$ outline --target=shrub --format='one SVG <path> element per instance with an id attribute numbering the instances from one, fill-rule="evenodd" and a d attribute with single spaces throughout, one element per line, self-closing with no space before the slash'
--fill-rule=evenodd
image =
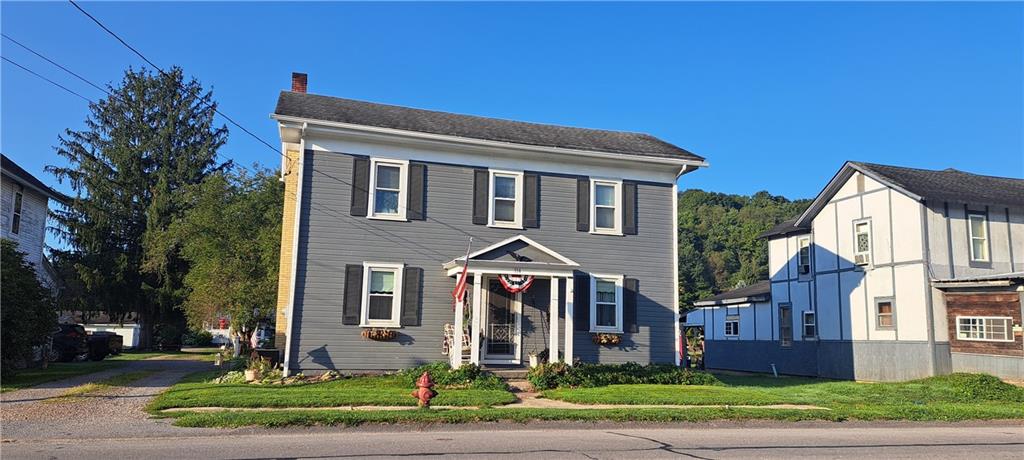
<path id="1" fill-rule="evenodd" d="M 937 388 L 941 388 L 950 393 L 949 396 L 958 401 L 970 403 L 980 401 L 1001 401 L 1024 402 L 1024 389 L 1005 382 L 994 376 L 986 374 L 958 373 L 947 375 L 931 377 L 916 381 L 915 383 L 923 383 Z"/>
<path id="2" fill-rule="evenodd" d="M 651 364 L 645 365 L 631 362 L 617 365 L 579 363 L 571 367 L 563 363 L 551 363 L 539 365 L 529 371 L 527 378 L 533 387 L 539 390 L 561 387 L 593 387 L 617 384 L 668 384 L 691 385 L 721 385 L 721 381 L 709 374 L 663 364 Z"/>
<path id="3" fill-rule="evenodd" d="M 41 285 L 33 268 L 24 258 L 26 254 L 16 250 L 15 243 L 9 240 L 0 240 L 0 282 L 3 286 L 0 290 L 0 324 L 2 340 L 0 362 L 0 371 L 5 377 L 13 374 L 13 370 L 32 360 L 33 347 L 44 345 L 57 324 L 57 312 L 49 292 Z"/>
<path id="4" fill-rule="evenodd" d="M 473 364 L 465 364 L 457 369 L 452 369 L 447 362 L 437 362 L 400 371 L 397 375 L 406 380 L 410 387 L 414 387 L 417 380 L 424 371 L 429 372 L 436 385 L 442 388 L 502 389 L 507 389 L 504 381 L 492 373 L 488 372 Z"/>
<path id="5" fill-rule="evenodd" d="M 243 371 L 230 371 L 222 375 L 211 380 L 210 383 L 219 384 L 243 384 L 247 382 Z"/>
<path id="6" fill-rule="evenodd" d="M 213 336 L 209 331 L 201 330 L 196 331 L 194 330 L 188 330 L 182 337 L 182 344 L 186 346 L 191 346 L 195 347 L 208 346 L 212 344 Z"/>

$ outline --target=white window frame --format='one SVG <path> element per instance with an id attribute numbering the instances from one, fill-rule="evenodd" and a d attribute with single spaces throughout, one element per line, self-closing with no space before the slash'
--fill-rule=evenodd
<path id="1" fill-rule="evenodd" d="M 590 279 L 590 316 L 589 320 L 590 324 L 590 332 L 595 333 L 623 333 L 623 310 L 624 288 L 624 275 L 615 275 L 591 274 Z M 596 284 L 598 280 L 614 282 L 616 294 L 615 308 L 616 324 L 614 327 L 602 326 L 597 326 L 597 299 Z"/>
<path id="2" fill-rule="evenodd" d="M 11 225 L 10 229 L 12 234 L 20 234 L 20 229 L 23 218 L 24 194 L 24 186 L 18 183 L 17 186 L 13 191 L 12 196 L 12 208 Z M 18 199 L 19 195 L 22 196 L 20 200 Z"/>
<path id="3" fill-rule="evenodd" d="M 874 299 L 875 310 L 874 308 L 875 318 L 875 328 L 878 330 L 895 330 L 897 326 L 896 302 L 894 297 L 878 297 Z M 890 306 L 890 312 L 885 315 L 890 317 L 891 325 L 885 326 L 881 324 L 881 319 L 883 315 L 880 311 L 880 305 L 887 302 Z"/>
<path id="4" fill-rule="evenodd" d="M 806 340 L 813 340 L 817 338 L 816 312 L 812 310 L 802 311 L 802 337 Z M 807 334 L 807 328 L 809 327 L 813 328 L 814 334 Z M 810 317 L 810 321 L 808 321 L 808 317 Z"/>
<path id="5" fill-rule="evenodd" d="M 360 317 L 360 327 L 400 327 L 402 301 L 404 281 L 404 264 L 398 263 L 376 262 L 364 262 L 363 267 L 363 278 L 362 295 Z M 391 320 L 372 320 L 368 318 L 369 310 L 369 301 L 370 293 L 369 291 L 371 270 L 384 271 L 393 271 L 395 274 L 394 280 L 395 284 L 393 292 L 392 315 Z"/>
<path id="6" fill-rule="evenodd" d="M 870 266 L 873 261 L 872 251 L 873 249 L 873 232 L 871 218 L 861 219 L 853 221 L 853 242 L 854 257 L 853 264 L 859 266 Z M 858 236 L 859 234 L 857 229 L 860 224 L 865 224 L 867 229 L 868 250 L 864 251 L 858 251 Z M 867 261 L 858 264 L 855 257 L 863 255 L 867 257 Z"/>
<path id="7" fill-rule="evenodd" d="M 987 217 L 984 213 L 974 212 L 968 212 L 967 216 L 968 220 L 968 241 L 970 260 L 973 262 L 990 262 L 990 255 L 988 228 L 988 221 Z M 984 257 L 978 257 L 974 250 L 974 239 L 982 240 L 984 244 Z M 973 231 L 973 223 L 974 219 L 980 219 L 984 234 L 981 236 L 975 235 Z"/>
<path id="8" fill-rule="evenodd" d="M 990 316 L 956 316 L 956 339 L 963 341 L 999 342 L 1015 342 L 1015 338 L 1013 328 L 1014 326 L 1012 317 Z M 975 320 L 980 321 L 980 330 L 983 336 L 985 335 L 985 320 L 1002 320 L 1006 322 L 1006 334 L 1008 338 L 1004 339 L 979 338 L 961 337 L 961 319 Z"/>
<path id="9" fill-rule="evenodd" d="M 811 264 L 811 248 L 810 237 L 805 236 L 797 238 L 797 260 L 798 276 L 810 274 Z M 803 245 L 806 241 L 807 249 L 806 264 L 802 259 L 803 255 L 802 253 Z M 801 272 L 800 268 L 805 266 L 807 267 L 806 271 Z"/>
<path id="10" fill-rule="evenodd" d="M 405 221 L 407 220 L 408 170 L 409 162 L 406 160 L 399 160 L 380 158 L 371 158 L 370 168 L 369 189 L 369 211 L 366 216 L 371 219 Z M 377 169 L 378 165 L 398 167 L 400 171 L 399 181 L 398 208 L 397 214 L 377 214 L 375 207 L 375 201 L 377 177 Z"/>
<path id="11" fill-rule="evenodd" d="M 622 195 L 623 180 L 591 178 L 590 185 L 590 233 L 595 234 L 614 235 L 619 236 L 623 235 L 622 230 L 622 214 L 623 210 Z M 598 204 L 596 202 L 596 189 L 598 185 L 613 187 L 615 200 L 613 220 L 614 224 L 612 228 L 598 228 L 596 221 Z M 609 206 L 600 206 L 606 208 Z"/>
<path id="12" fill-rule="evenodd" d="M 736 315 L 726 315 L 725 320 L 723 327 L 723 335 L 730 338 L 739 337 L 740 323 L 740 317 L 737 313 Z M 734 322 L 734 327 L 732 333 L 729 332 L 729 324 Z"/>
<path id="13" fill-rule="evenodd" d="M 488 220 L 488 226 L 493 227 L 504 228 L 523 229 L 524 182 L 524 171 L 497 170 L 491 169 L 489 173 Z M 495 192 L 496 182 L 495 178 L 499 176 L 504 177 L 511 177 L 515 179 L 515 184 L 516 196 L 514 202 L 514 221 L 510 222 L 495 220 Z"/>

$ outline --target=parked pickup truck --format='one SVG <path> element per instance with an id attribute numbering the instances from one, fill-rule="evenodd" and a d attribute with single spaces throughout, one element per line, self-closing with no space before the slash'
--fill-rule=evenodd
<path id="1" fill-rule="evenodd" d="M 107 355 L 117 355 L 121 353 L 123 348 L 123 337 L 113 332 L 105 331 L 96 331 L 88 334 L 89 358 L 95 361 L 103 360 Z"/>

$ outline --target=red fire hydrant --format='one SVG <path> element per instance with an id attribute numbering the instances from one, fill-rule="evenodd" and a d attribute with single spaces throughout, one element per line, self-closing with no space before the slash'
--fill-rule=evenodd
<path id="1" fill-rule="evenodd" d="M 417 389 L 410 394 L 419 401 L 417 406 L 427 408 L 430 406 L 430 400 L 436 396 L 438 393 L 431 389 L 435 384 L 430 375 L 426 370 L 418 379 L 416 383 Z"/>

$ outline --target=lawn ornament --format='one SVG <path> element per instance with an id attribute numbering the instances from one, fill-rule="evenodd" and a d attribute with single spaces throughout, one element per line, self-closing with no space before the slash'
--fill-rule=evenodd
<path id="1" fill-rule="evenodd" d="M 424 408 L 430 408 L 430 400 L 436 396 L 437 392 L 431 389 L 435 384 L 430 375 L 426 370 L 418 379 L 416 383 L 417 389 L 412 392 L 411 395 L 418 400 L 418 406 Z"/>

